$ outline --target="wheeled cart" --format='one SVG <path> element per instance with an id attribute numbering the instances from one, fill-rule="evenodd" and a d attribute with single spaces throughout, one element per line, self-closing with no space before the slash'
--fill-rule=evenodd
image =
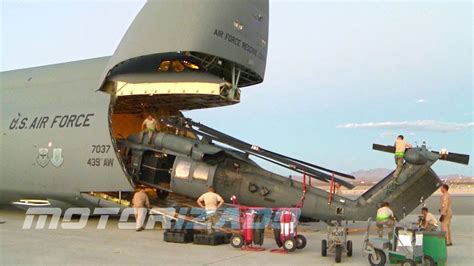
<path id="1" fill-rule="evenodd" d="M 276 243 L 279 247 L 283 247 L 284 252 L 292 252 L 297 249 L 301 249 L 305 248 L 307 242 L 306 238 L 302 235 L 298 233 L 297 229 L 298 221 L 297 217 L 300 210 L 299 208 L 288 208 L 286 209 L 280 209 L 275 212 L 275 216 L 273 226 L 274 235 Z M 280 252 L 277 250 L 272 250 L 272 252 Z"/>
<path id="2" fill-rule="evenodd" d="M 245 250 L 260 251 L 264 250 L 263 248 L 253 246 L 256 245 L 262 246 L 264 238 L 265 226 L 262 222 L 263 216 L 262 212 L 271 210 L 271 217 L 273 221 L 272 226 L 276 243 L 279 248 L 283 247 L 283 250 L 277 249 L 272 250 L 272 252 L 286 253 L 295 251 L 297 249 L 303 249 L 306 245 L 306 238 L 297 232 L 298 218 L 304 202 L 306 190 L 305 184 L 303 187 L 303 194 L 300 201 L 295 208 L 272 208 L 272 209 L 257 207 L 253 207 L 238 205 L 236 197 L 232 195 L 233 204 L 238 208 L 240 228 L 239 232 L 232 235 L 230 243 L 233 247 Z"/>
<path id="3" fill-rule="evenodd" d="M 352 257 L 352 250 L 353 246 L 351 240 L 347 240 L 348 230 L 347 225 L 343 226 L 337 225 L 328 226 L 328 232 L 327 239 L 323 239 L 321 245 L 321 254 L 324 258 L 328 254 L 335 254 L 335 263 L 340 263 L 342 259 L 342 254 L 346 253 L 348 257 Z"/>

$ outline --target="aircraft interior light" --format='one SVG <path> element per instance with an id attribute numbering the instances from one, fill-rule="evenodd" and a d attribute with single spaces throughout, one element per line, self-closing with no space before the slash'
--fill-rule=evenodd
<path id="1" fill-rule="evenodd" d="M 189 93 L 189 89 L 193 89 L 193 93 L 204 94 L 214 94 L 219 91 L 220 84 L 211 82 L 165 82 L 143 83 L 128 83 L 119 81 L 118 85 L 121 89 L 117 96 L 140 95 L 146 95 L 153 96 L 157 94 L 176 94 Z"/>

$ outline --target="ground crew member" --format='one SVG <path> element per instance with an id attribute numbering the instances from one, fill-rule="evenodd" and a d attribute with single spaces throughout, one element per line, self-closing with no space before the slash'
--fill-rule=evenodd
<path id="1" fill-rule="evenodd" d="M 381 207 L 377 211 L 376 222 L 378 235 L 381 239 L 383 236 L 383 230 L 384 226 L 388 228 L 390 230 L 388 234 L 389 239 L 392 239 L 393 235 L 393 228 L 395 224 L 395 217 L 393 212 L 390 208 L 388 202 L 384 202 Z"/>
<path id="2" fill-rule="evenodd" d="M 153 139 L 153 135 L 155 134 L 155 131 L 159 131 L 159 125 L 154 117 L 150 114 L 149 114 L 142 124 L 142 130 L 140 143 L 142 143 L 144 139 L 145 133 L 148 133 L 149 139 L 149 144 L 151 144 Z"/>
<path id="3" fill-rule="evenodd" d="M 441 229 L 446 232 L 446 245 L 451 247 L 452 243 L 451 234 L 451 230 L 450 226 L 452 217 L 452 206 L 451 197 L 449 193 L 448 194 L 449 187 L 447 184 L 443 184 L 440 189 L 440 190 L 442 194 L 440 201 L 440 211 L 441 215 L 440 219 L 441 225 Z"/>
<path id="4" fill-rule="evenodd" d="M 427 207 L 424 207 L 421 209 L 423 217 L 422 224 L 422 228 L 426 231 L 435 231 L 438 227 L 438 222 L 435 216 L 431 213 L 429 211 Z"/>
<path id="5" fill-rule="evenodd" d="M 134 208 L 134 211 L 136 223 L 136 231 L 140 231 L 144 230 L 144 227 L 143 227 L 147 212 L 151 207 L 148 196 L 143 188 L 142 188 L 137 192 L 135 193 L 132 200 L 132 204 Z"/>
<path id="6" fill-rule="evenodd" d="M 395 148 L 395 157 L 396 169 L 393 175 L 397 182 L 397 180 L 402 170 L 404 161 L 404 155 L 407 148 L 411 148 L 413 146 L 412 145 L 405 141 L 403 135 L 399 135 L 396 139 L 394 144 Z"/>
<path id="7" fill-rule="evenodd" d="M 197 200 L 197 204 L 202 208 L 206 210 L 206 214 L 208 219 L 211 223 L 211 226 L 210 231 L 213 231 L 213 227 L 217 222 L 217 218 L 216 213 L 217 209 L 221 207 L 223 205 L 224 201 L 222 197 L 219 194 L 215 193 L 215 190 L 213 186 L 209 186 L 208 188 L 208 192 L 207 192 L 200 196 Z"/>

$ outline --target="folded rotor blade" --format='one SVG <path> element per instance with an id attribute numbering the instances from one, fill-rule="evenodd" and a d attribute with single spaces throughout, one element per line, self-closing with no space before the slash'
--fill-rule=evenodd
<path id="1" fill-rule="evenodd" d="M 376 150 L 384 152 L 393 153 L 395 153 L 395 147 L 390 145 L 373 144 L 373 149 Z"/>
<path id="2" fill-rule="evenodd" d="M 226 140 L 234 143 L 230 145 L 236 144 L 240 146 L 240 148 L 245 148 L 246 150 L 251 149 L 253 153 L 264 154 L 269 157 L 273 157 L 283 159 L 290 160 L 297 163 L 313 168 L 333 174 L 346 178 L 355 179 L 355 177 L 351 175 L 336 171 L 316 165 L 300 160 L 287 156 L 274 152 L 255 146 L 235 138 L 226 134 L 213 129 L 199 123 L 191 122 L 192 124 L 197 127 L 204 132 L 213 135 L 219 139 L 228 139 Z"/>
<path id="3" fill-rule="evenodd" d="M 273 163 L 278 165 L 289 169 L 302 174 L 305 174 L 323 182 L 328 182 L 332 180 L 332 176 L 328 175 L 329 174 L 324 173 L 314 170 L 308 172 L 303 170 L 299 168 L 294 168 L 285 164 L 275 161 L 263 156 L 257 155 L 259 154 L 254 154 L 254 156 Z M 352 189 L 355 187 L 353 184 L 344 180 L 334 177 L 334 181 L 338 183 L 347 188 Z"/>
<path id="4" fill-rule="evenodd" d="M 305 173 L 319 180 L 326 181 L 330 181 L 333 177 L 330 175 L 317 170 L 320 170 L 342 176 L 342 177 L 355 178 L 353 176 L 335 171 L 315 165 L 311 164 L 276 153 L 272 152 L 251 144 L 245 142 L 228 135 L 199 123 L 193 121 L 189 119 L 182 119 L 170 118 L 162 121 L 167 124 L 178 129 L 188 130 L 207 139 L 216 141 L 268 161 L 300 173 Z M 353 188 L 352 184 L 346 181 L 334 177 L 335 181 L 348 188 Z"/>
<path id="5" fill-rule="evenodd" d="M 432 151 L 433 153 L 441 155 L 440 156 L 440 160 L 443 160 L 461 164 L 468 165 L 469 163 L 470 156 L 466 154 L 452 153 L 450 152 L 446 155 L 442 155 L 438 152 L 436 151 Z"/>

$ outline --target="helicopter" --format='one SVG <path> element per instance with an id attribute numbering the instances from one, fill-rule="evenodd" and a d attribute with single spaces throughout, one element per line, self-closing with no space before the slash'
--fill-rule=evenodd
<path id="1" fill-rule="evenodd" d="M 393 181 L 393 172 L 356 199 L 345 197 L 308 184 L 314 179 L 333 185 L 337 183 L 349 189 L 355 188 L 349 180 L 355 180 L 354 176 L 300 160 L 265 149 L 257 145 L 247 143 L 203 124 L 195 122 L 188 118 L 174 116 L 161 119 L 160 123 L 174 130 L 174 133 L 159 132 L 153 135 L 135 134 L 117 142 L 122 152 L 127 170 L 136 182 L 157 188 L 159 197 L 164 198 L 169 191 L 192 198 L 197 198 L 211 185 L 226 199 L 236 196 L 241 203 L 250 206 L 277 207 L 281 206 L 294 207 L 301 196 L 301 191 L 305 191 L 305 202 L 300 215 L 316 220 L 331 221 L 355 220 L 362 221 L 374 216 L 380 205 L 386 201 L 390 203 L 395 214 L 400 215 L 404 212 L 410 212 L 420 204 L 420 199 L 426 199 L 443 183 L 431 168 L 432 164 L 439 160 L 444 160 L 468 165 L 469 156 L 463 154 L 429 151 L 425 145 L 407 150 L 405 157 L 406 162 L 396 184 Z M 257 164 L 252 157 L 261 159 L 293 171 L 306 177 L 303 182 L 268 171 Z M 395 152 L 394 147 L 374 144 L 373 149 L 388 152 Z"/>

